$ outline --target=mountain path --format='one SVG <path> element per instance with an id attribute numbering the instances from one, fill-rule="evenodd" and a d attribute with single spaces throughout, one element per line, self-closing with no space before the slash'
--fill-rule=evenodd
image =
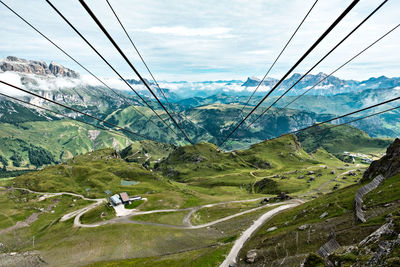
<path id="1" fill-rule="evenodd" d="M 245 243 L 253 234 L 256 231 L 266 222 L 273 217 L 279 213 L 285 210 L 295 207 L 304 203 L 305 202 L 301 200 L 296 199 L 288 203 L 280 206 L 274 209 L 267 212 L 260 217 L 246 230 L 242 234 L 235 242 L 233 246 L 228 255 L 220 266 L 221 267 L 228 267 L 232 265 L 236 264 L 236 260 L 240 251 Z"/>

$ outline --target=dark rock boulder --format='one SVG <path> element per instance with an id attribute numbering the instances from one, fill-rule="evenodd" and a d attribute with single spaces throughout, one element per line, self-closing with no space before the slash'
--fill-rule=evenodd
<path id="1" fill-rule="evenodd" d="M 372 162 L 369 168 L 365 172 L 361 181 L 366 181 L 371 180 L 381 173 L 386 179 L 399 173 L 400 173 L 400 139 L 396 138 L 396 140 L 387 148 L 386 155 L 380 159 Z"/>
<path id="2" fill-rule="evenodd" d="M 278 194 L 276 198 L 275 196 L 275 199 L 279 200 L 283 200 L 281 201 L 291 199 L 291 197 L 284 192 L 282 192 Z"/>

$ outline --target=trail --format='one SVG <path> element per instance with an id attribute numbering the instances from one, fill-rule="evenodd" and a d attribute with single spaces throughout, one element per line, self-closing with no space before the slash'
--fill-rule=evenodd
<path id="1" fill-rule="evenodd" d="M 256 231 L 267 221 L 277 214 L 283 211 L 297 206 L 304 203 L 303 201 L 299 200 L 293 200 L 292 203 L 280 206 L 272 210 L 271 210 L 264 214 L 258 219 L 246 230 L 242 234 L 235 242 L 230 252 L 224 261 L 219 267 L 228 267 L 231 265 L 236 263 L 236 260 L 241 249 L 245 243 L 252 235 Z"/>
<path id="2" fill-rule="evenodd" d="M 83 199 L 84 200 L 92 201 L 105 200 L 105 198 L 101 199 L 94 199 L 88 198 L 82 195 L 74 193 L 68 192 L 59 192 L 55 193 L 45 192 L 41 192 L 35 191 L 25 188 L 9 187 L 11 188 L 1 187 L 0 185 L 0 189 L 1 188 L 8 190 L 17 190 L 26 191 L 30 193 L 43 195 L 39 198 L 39 201 L 52 197 L 57 196 L 64 195 L 68 195 L 78 197 Z"/>
<path id="3" fill-rule="evenodd" d="M 95 203 L 84 208 L 74 211 L 63 216 L 60 220 L 61 221 L 65 221 L 76 216 L 80 218 L 83 214 L 105 202 L 106 202 L 106 198 L 98 199 L 91 199 L 79 194 L 67 192 L 56 192 L 58 193 L 42 192 L 35 191 L 25 188 L 21 188 L 9 187 L 11 188 L 0 187 L 0 188 L 8 190 L 17 190 L 26 191 L 30 193 L 42 195 L 39 197 L 39 201 L 45 200 L 45 199 L 57 196 L 66 195 L 68 195 L 78 197 L 84 200 L 90 201 L 94 201 Z M 19 222 L 21 226 L 28 226 L 29 224 L 23 222 Z M 13 226 L 16 227 L 20 227 L 18 226 Z"/>
<path id="4" fill-rule="evenodd" d="M 90 199 L 78 194 L 66 192 L 52 193 L 44 193 L 22 188 L 13 188 L 11 189 L 24 190 L 32 193 L 41 194 L 41 198 L 43 199 L 64 194 L 79 197 L 83 199 L 96 202 L 86 207 L 75 211 L 74 211 L 63 216 L 60 221 L 65 221 L 74 217 L 74 227 L 93 228 L 105 225 L 118 224 L 122 223 L 127 224 L 138 224 L 189 230 L 205 228 L 246 214 L 269 207 L 278 206 L 264 214 L 251 225 L 241 236 L 235 243 L 226 259 L 220 266 L 229 266 L 230 263 L 235 263 L 237 256 L 244 244 L 258 228 L 275 215 L 282 211 L 299 205 L 305 202 L 301 200 L 297 199 L 281 202 L 269 204 L 258 207 L 240 212 L 231 215 L 214 221 L 199 225 L 192 225 L 190 221 L 192 215 L 197 211 L 203 208 L 207 208 L 225 204 L 234 203 L 252 202 L 264 199 L 264 197 L 252 199 L 227 201 L 182 209 L 167 209 L 147 211 L 134 211 L 130 215 L 118 217 L 105 221 L 93 224 L 83 224 L 80 220 L 81 216 L 87 212 L 102 204 L 107 200 L 103 199 Z M 158 223 L 135 221 L 131 219 L 132 216 L 139 215 L 170 212 L 176 212 L 179 211 L 188 211 L 188 213 L 183 220 L 183 225 L 171 225 Z"/>
<path id="5" fill-rule="evenodd" d="M 88 228 L 97 227 L 103 225 L 119 223 L 123 223 L 142 224 L 149 225 L 162 226 L 170 228 L 189 229 L 198 229 L 210 226 L 233 218 L 251 212 L 270 206 L 280 205 L 283 203 L 277 203 L 264 205 L 259 207 L 237 213 L 217 220 L 212 222 L 200 225 L 192 225 L 190 221 L 191 216 L 197 211 L 203 208 L 207 208 L 216 206 L 221 205 L 233 203 L 241 203 L 258 201 L 264 199 L 264 197 L 252 199 L 227 201 L 203 205 L 202 206 L 180 209 L 168 209 L 145 211 L 135 211 L 133 210 L 131 214 L 124 216 L 118 217 L 105 221 L 93 224 L 82 224 L 79 219 L 83 214 L 96 206 L 95 204 L 88 206 L 86 210 L 82 209 L 83 210 L 72 212 L 76 215 L 74 222 L 74 226 L 79 227 Z M 172 225 L 156 223 L 149 222 L 135 221 L 130 218 L 137 215 L 142 215 L 158 213 L 174 212 L 178 212 L 180 211 L 188 211 L 188 214 L 184 217 L 182 226 L 178 225 Z M 71 213 L 63 216 L 71 218 L 75 215 Z"/>
<path id="6" fill-rule="evenodd" d="M 7 189 L 20 190 L 42 195 L 39 199 L 39 201 L 51 197 L 63 195 L 69 195 L 81 198 L 85 200 L 96 202 L 79 210 L 78 210 L 65 214 L 59 221 L 65 221 L 75 217 L 74 222 L 74 227 L 90 228 L 97 227 L 102 225 L 120 223 L 126 223 L 141 224 L 161 226 L 172 228 L 187 229 L 198 229 L 210 226 L 239 216 L 271 206 L 281 205 L 287 202 L 282 202 L 265 205 L 241 212 L 219 219 L 215 221 L 200 225 L 192 225 L 190 221 L 192 215 L 197 211 L 204 208 L 208 208 L 220 205 L 235 203 L 243 203 L 263 200 L 266 197 L 261 197 L 252 199 L 227 201 L 203 205 L 202 206 L 179 209 L 166 209 L 146 211 L 137 211 L 133 210 L 129 215 L 114 218 L 106 221 L 93 224 L 85 224 L 81 223 L 80 219 L 82 215 L 91 210 L 106 202 L 106 198 L 96 199 L 91 199 L 79 194 L 67 192 L 59 192 L 55 193 L 45 192 L 39 192 L 24 188 L 9 188 Z M 135 221 L 131 220 L 132 216 L 158 213 L 175 212 L 179 211 L 188 211 L 188 213 L 183 220 L 183 226 L 163 224 Z"/>
<path id="7" fill-rule="evenodd" d="M 264 208 L 269 207 L 287 204 L 292 205 L 302 201 L 300 200 L 288 200 L 290 201 L 281 202 L 270 204 L 265 205 L 255 208 L 237 213 L 214 221 L 207 223 L 199 225 L 192 225 L 190 222 L 190 216 L 196 211 L 202 208 L 206 207 L 210 207 L 227 203 L 234 203 L 239 201 L 236 201 L 210 204 L 199 207 L 190 208 L 184 209 L 178 209 L 158 210 L 150 211 L 138 212 L 133 215 L 125 216 L 121 217 L 117 217 L 110 220 L 101 222 L 94 224 L 82 224 L 79 220 L 79 218 L 83 213 L 79 215 L 75 218 L 74 225 L 78 227 L 89 228 L 96 227 L 109 224 L 124 223 L 129 224 L 140 224 L 147 225 L 160 226 L 169 228 L 182 229 L 199 229 L 204 228 L 226 221 L 242 215 L 256 211 Z M 190 210 L 190 212 L 185 216 L 184 221 L 184 225 L 173 225 L 157 223 L 137 221 L 131 220 L 131 217 L 135 215 L 149 214 L 153 213 L 168 212 L 183 211 L 185 210 Z M 246 201 L 252 201 L 250 200 L 243 200 Z"/>

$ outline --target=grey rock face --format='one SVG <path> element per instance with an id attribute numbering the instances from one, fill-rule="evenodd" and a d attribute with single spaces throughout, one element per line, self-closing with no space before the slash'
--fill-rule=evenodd
<path id="1" fill-rule="evenodd" d="M 49 68 L 50 72 L 56 76 L 63 76 L 73 78 L 77 78 L 80 76 L 76 72 L 70 69 L 66 68 L 61 65 L 54 62 L 51 62 L 49 66 Z"/>
<path id="2" fill-rule="evenodd" d="M 11 56 L 9 56 L 4 60 L 0 60 L 0 68 L 3 72 L 7 71 L 20 72 L 18 73 L 31 74 L 41 75 L 43 76 L 48 75 L 64 77 L 76 78 L 80 77 L 78 73 L 59 64 L 51 62 L 49 66 L 43 61 L 30 61 Z"/>
<path id="3" fill-rule="evenodd" d="M 369 180 L 375 177 L 381 173 L 386 179 L 399 173 L 400 173 L 400 139 L 396 137 L 396 140 L 387 148 L 386 155 L 380 159 L 371 163 L 370 167 L 366 170 L 363 176 L 362 181 Z"/>

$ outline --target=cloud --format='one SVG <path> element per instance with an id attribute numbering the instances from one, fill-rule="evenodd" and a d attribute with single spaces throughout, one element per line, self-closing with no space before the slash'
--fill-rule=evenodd
<path id="1" fill-rule="evenodd" d="M 191 28 L 184 26 L 174 26 L 170 27 L 166 26 L 160 26 L 156 27 L 152 27 L 145 29 L 138 30 L 141 31 L 146 32 L 154 34 L 164 34 L 182 36 L 216 36 L 220 38 L 222 37 L 223 39 L 224 34 L 226 34 L 231 31 L 231 29 L 224 27 L 199 28 Z"/>
<path id="2" fill-rule="evenodd" d="M 269 55 L 273 53 L 273 51 L 272 50 L 268 50 L 264 49 L 265 50 L 258 50 L 248 51 L 245 53 L 252 55 Z"/>
<path id="3" fill-rule="evenodd" d="M 22 88 L 25 89 L 21 82 L 20 77 L 19 75 L 13 72 L 2 72 L 4 73 L 0 73 L 0 80 Z M 16 89 L 1 83 L 0 84 L 0 92 L 7 95 L 15 96 L 19 96 L 26 95 L 26 94 Z"/>
<path id="4" fill-rule="evenodd" d="M 130 0 L 119 0 L 113 4 L 114 8 L 155 76 L 159 80 L 192 80 L 190 81 L 229 79 L 242 79 L 255 75 L 262 77 L 281 50 L 314 1 L 294 0 L 290 1 L 266 0 L 222 0 L 186 1 L 184 6 L 181 0 L 160 1 L 148 0 L 145 5 L 138 5 L 133 9 L 125 7 L 132 5 Z M 7 0 L 8 4 L 98 76 L 109 77 L 115 76 L 107 67 L 58 16 L 45 2 L 39 1 L 27 10 L 28 0 Z M 14 14 L 3 8 L 0 13 L 3 22 L 0 26 L 0 58 L 12 55 L 28 59 L 43 60 L 49 62 L 53 60 L 70 68 L 79 70 L 77 66 L 18 19 Z M 329 1 L 319 1 L 271 72 L 271 77 L 280 78 L 327 28 L 348 5 L 347 0 L 333 0 Z M 400 7 L 400 1 L 389 1 L 385 5 L 318 67 L 315 71 L 330 72 L 398 23 L 398 11 Z M 374 76 L 398 76 L 400 54 L 397 52 L 400 35 L 395 32 L 336 74 L 342 78 L 359 80 Z M 77 2 L 71 1 L 57 1 L 56 5 L 112 64 L 120 73 L 132 75 L 132 71 Z M 378 5 L 376 1 L 368 0 L 359 3 L 295 71 L 304 72 L 316 62 Z M 104 1 L 90 1 L 90 5 L 110 33 L 143 74 L 146 71 L 137 57 L 134 50 Z"/>
<path id="5" fill-rule="evenodd" d="M 89 84 L 84 80 L 80 78 L 76 79 L 65 77 L 59 77 L 43 76 L 31 74 L 23 74 L 15 72 L 7 71 L 0 74 L 0 80 L 1 80 L 21 88 L 29 90 L 30 89 L 44 90 L 48 91 L 53 90 L 57 90 L 61 88 L 72 88 Z M 26 93 L 22 93 L 18 90 L 3 84 L 0 84 L 0 88 L 1 92 L 11 95 L 23 95 Z M 21 79 L 24 78 L 27 82 L 27 86 L 23 85 Z"/>

